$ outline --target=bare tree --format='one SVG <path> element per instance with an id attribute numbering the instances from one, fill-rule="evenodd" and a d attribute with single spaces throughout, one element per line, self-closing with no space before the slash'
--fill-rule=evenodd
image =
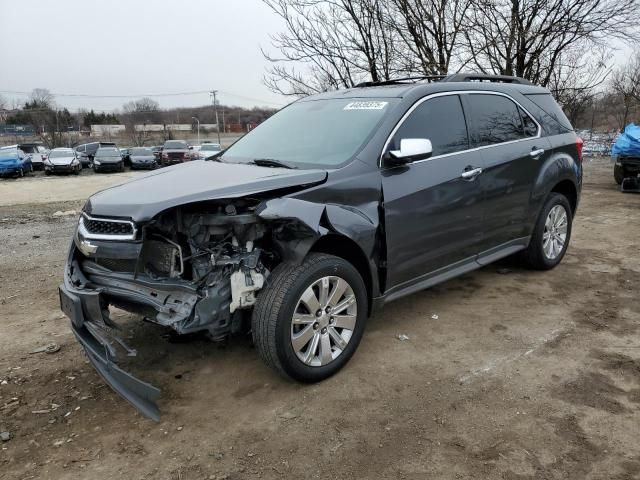
<path id="1" fill-rule="evenodd" d="M 30 104 L 35 108 L 53 108 L 54 104 L 54 97 L 48 89 L 40 88 L 34 88 L 29 97 L 29 101 L 26 103 Z"/>
<path id="2" fill-rule="evenodd" d="M 145 123 L 151 123 L 157 121 L 160 117 L 159 103 L 151 98 L 142 98 L 138 100 L 131 101 L 123 105 L 123 115 L 120 117 L 123 118 L 126 129 L 132 143 L 136 146 L 143 146 L 151 137 L 144 127 Z M 144 126 L 141 130 L 135 126 L 141 124 Z"/>
<path id="3" fill-rule="evenodd" d="M 554 69 L 551 73 L 547 86 L 563 109 L 572 124 L 585 112 L 587 108 L 592 107 L 597 88 L 601 86 L 611 72 L 609 65 L 608 49 L 603 48 L 587 49 L 580 45 L 576 45 L 561 54 Z"/>
<path id="4" fill-rule="evenodd" d="M 465 25 L 465 40 L 464 47 L 467 62 L 486 73 L 521 76 L 543 86 L 548 85 L 563 61 L 564 54 L 576 45 L 588 47 L 610 43 L 611 39 L 631 40 L 638 37 L 637 25 L 640 0 L 474 0 Z"/>
<path id="5" fill-rule="evenodd" d="M 348 88 L 363 81 L 378 81 L 390 79 L 405 68 L 400 50 L 402 45 L 394 29 L 390 28 L 390 7 L 385 0 L 262 0 L 284 21 L 286 31 L 271 37 L 273 47 L 279 51 L 279 55 L 271 55 L 263 50 L 263 54 L 273 64 L 264 80 L 266 85 L 273 91 L 287 95 L 304 95 L 337 88 Z"/>
<path id="6" fill-rule="evenodd" d="M 456 49 L 460 44 L 466 17 L 471 7 L 471 0 L 390 0 L 393 8 L 391 19 L 394 23 L 388 27 L 395 30 L 409 54 L 405 56 L 405 62 L 408 66 L 407 70 L 414 71 L 427 75 L 432 74 L 448 74 L 453 57 L 457 54 Z"/>
<path id="7" fill-rule="evenodd" d="M 624 128 L 628 122 L 630 113 L 640 104 L 640 49 L 634 55 L 627 64 L 617 69 L 613 74 L 611 82 L 611 86 L 616 95 L 620 98 L 621 102 L 620 114 L 618 115 L 620 129 Z"/>

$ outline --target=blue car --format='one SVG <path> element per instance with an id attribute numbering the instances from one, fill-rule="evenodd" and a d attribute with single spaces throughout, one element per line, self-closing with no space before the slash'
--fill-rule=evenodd
<path id="1" fill-rule="evenodd" d="M 33 166 L 31 156 L 26 154 L 16 146 L 11 146 L 9 147 L 4 147 L 0 148 L 0 176 L 17 175 L 21 177 L 33 171 Z"/>

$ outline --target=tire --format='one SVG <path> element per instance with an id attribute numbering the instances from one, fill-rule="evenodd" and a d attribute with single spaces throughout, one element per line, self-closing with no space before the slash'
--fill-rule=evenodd
<path id="1" fill-rule="evenodd" d="M 45 174 L 46 176 L 50 176 L 52 173 L 51 171 L 45 170 Z"/>
<path id="2" fill-rule="evenodd" d="M 553 268 L 560 263 L 565 254 L 570 241 L 572 226 L 572 211 L 569 202 L 565 196 L 558 193 L 552 192 L 548 197 L 541 211 L 537 221 L 528 247 L 524 252 L 524 257 L 525 261 L 530 268 L 538 270 L 548 270 Z M 554 220 L 549 216 L 552 209 L 555 212 L 562 212 L 566 217 L 566 228 L 558 227 L 561 223 L 561 216 L 557 218 L 559 223 L 555 226 L 557 237 L 561 237 L 564 231 L 564 241 L 558 250 L 559 244 L 553 240 L 554 236 L 552 232 L 548 232 L 549 220 L 552 225 Z M 552 247 L 551 254 L 547 251 Z M 550 237 L 548 242 L 545 240 Z M 556 248 L 553 249 L 554 244 Z"/>
<path id="3" fill-rule="evenodd" d="M 123 172 L 125 171 L 125 167 L 124 162 L 122 162 L 120 163 L 119 172 Z"/>
<path id="4" fill-rule="evenodd" d="M 621 185 L 624 178 L 625 178 L 625 174 L 624 169 L 622 166 L 618 165 L 614 165 L 614 178 L 617 184 Z"/>
<path id="5" fill-rule="evenodd" d="M 18 176 L 19 178 L 23 178 L 25 175 L 24 169 L 23 167 L 19 169 Z"/>
<path id="6" fill-rule="evenodd" d="M 259 294 L 252 316 L 252 331 L 253 341 L 262 360 L 276 371 L 295 380 L 308 383 L 321 381 L 336 373 L 347 363 L 357 348 L 366 326 L 368 301 L 365 285 L 358 271 L 346 260 L 331 255 L 312 253 L 300 264 L 285 262 L 277 266 L 269 276 L 267 284 Z M 348 286 L 344 294 L 335 300 L 337 306 L 355 297 L 355 310 L 352 304 L 337 315 L 342 320 L 334 320 L 329 312 L 314 318 L 309 309 L 300 316 L 311 321 L 302 325 L 293 325 L 293 317 L 297 307 L 304 306 L 302 296 L 310 287 L 324 278 L 330 278 L 330 296 L 334 293 L 339 281 L 343 280 Z M 299 343 L 307 352 L 294 349 L 294 328 L 299 333 L 306 331 L 313 335 L 307 344 Z M 317 352 L 307 364 L 298 355 L 308 356 L 312 344 L 318 338 Z M 336 356 L 324 363 L 320 354 L 327 351 Z M 340 350 L 334 338 L 336 333 L 343 343 L 346 337 L 346 345 Z M 352 330 L 336 326 L 348 321 Z"/>

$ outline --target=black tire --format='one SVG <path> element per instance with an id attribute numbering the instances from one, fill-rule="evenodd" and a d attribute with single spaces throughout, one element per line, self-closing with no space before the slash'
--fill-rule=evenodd
<path id="1" fill-rule="evenodd" d="M 22 166 L 18 172 L 18 176 L 19 178 L 23 178 L 25 175 L 24 169 Z"/>
<path id="2" fill-rule="evenodd" d="M 620 165 L 614 165 L 614 178 L 617 184 L 621 185 L 623 180 L 625 177 L 625 173 L 623 167 Z"/>
<path id="3" fill-rule="evenodd" d="M 125 171 L 125 167 L 124 162 L 125 161 L 121 162 L 119 168 L 119 172 L 123 172 Z"/>
<path id="4" fill-rule="evenodd" d="M 526 263 L 530 268 L 538 270 L 548 270 L 553 268 L 560 263 L 566 252 L 570 241 L 572 228 L 572 210 L 568 200 L 564 195 L 553 192 L 547 198 L 538 218 L 528 247 L 524 252 L 524 259 Z M 543 249 L 543 236 L 545 232 L 545 223 L 550 212 L 557 204 L 563 207 L 567 216 L 567 226 L 566 239 L 560 252 L 556 257 L 552 259 L 547 256 Z"/>
<path id="5" fill-rule="evenodd" d="M 267 286 L 263 288 L 258 297 L 252 316 L 252 331 L 253 341 L 262 360 L 269 366 L 278 372 L 295 380 L 308 383 L 321 381 L 336 373 L 346 364 L 355 351 L 361 339 L 366 325 L 368 304 L 367 292 L 362 278 L 356 269 L 346 260 L 332 255 L 312 253 L 300 264 L 285 262 L 277 266 L 268 278 Z M 357 303 L 356 324 L 352 335 L 343 352 L 334 360 L 323 366 L 310 366 L 304 363 L 297 357 L 291 342 L 291 330 L 292 318 L 298 301 L 304 291 L 317 280 L 328 275 L 340 276 L 352 287 Z"/>

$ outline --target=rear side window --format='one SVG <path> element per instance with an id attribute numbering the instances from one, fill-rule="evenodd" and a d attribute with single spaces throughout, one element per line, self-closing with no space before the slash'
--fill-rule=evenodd
<path id="1" fill-rule="evenodd" d="M 517 105 L 511 100 L 500 95 L 478 94 L 468 94 L 469 114 L 473 128 L 473 138 L 476 146 L 485 146 L 517 140 L 525 138 L 525 134 L 521 116 Z"/>
<path id="2" fill-rule="evenodd" d="M 418 138 L 425 138 L 431 141 L 433 149 L 432 156 L 436 156 L 469 149 L 467 128 L 461 103 L 458 95 L 447 95 L 449 96 L 436 97 L 426 101 L 417 106 L 401 125 L 395 134 L 390 146 L 392 150 L 399 148 L 401 139 Z"/>
<path id="3" fill-rule="evenodd" d="M 561 127 L 560 131 L 556 128 L 551 128 L 556 133 L 564 133 L 564 131 L 572 131 L 573 128 L 570 122 L 554 99 L 551 94 L 529 94 L 524 95 L 548 115 L 547 116 L 558 126 Z"/>

